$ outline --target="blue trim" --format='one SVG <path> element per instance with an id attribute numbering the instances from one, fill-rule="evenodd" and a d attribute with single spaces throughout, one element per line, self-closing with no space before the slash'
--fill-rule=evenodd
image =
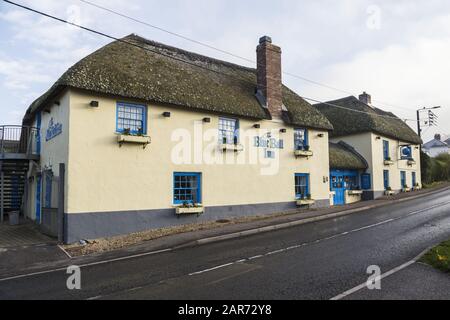
<path id="1" fill-rule="evenodd" d="M 36 221 L 39 225 L 41 222 L 41 202 L 42 182 L 42 176 L 40 175 L 39 174 L 36 178 L 36 203 L 35 205 Z"/>
<path id="2" fill-rule="evenodd" d="M 193 201 L 196 203 L 202 203 L 202 173 L 195 173 L 179 172 L 175 172 L 173 175 L 173 203 L 176 205 L 182 204 L 190 201 L 182 200 L 176 200 L 175 197 L 175 190 L 190 189 L 192 188 L 177 188 L 175 187 L 176 177 L 197 177 L 197 201 Z"/>
<path id="3" fill-rule="evenodd" d="M 237 139 L 237 143 L 241 142 L 240 141 L 240 136 L 239 132 L 240 126 L 239 119 L 237 118 L 223 117 L 219 117 L 219 128 L 220 126 L 220 122 L 221 120 L 230 121 L 234 121 L 235 125 L 233 136 L 233 141 L 236 137 Z M 222 144 L 223 140 L 223 137 L 224 136 L 220 137 L 220 141 Z M 230 142 L 227 141 L 227 143 L 234 143 L 234 141 Z"/>
<path id="4" fill-rule="evenodd" d="M 119 107 L 129 107 L 138 108 L 142 110 L 143 123 L 142 134 L 145 135 L 147 134 L 147 107 L 146 105 L 138 104 L 127 103 L 121 102 L 117 102 L 116 107 L 116 132 L 119 133 L 123 133 L 125 129 L 119 129 L 118 127 L 119 111 Z M 139 134 L 139 132 L 135 130 L 129 132 L 132 134 Z"/>
<path id="5" fill-rule="evenodd" d="M 385 140 L 383 140 L 383 152 L 384 160 L 388 160 L 390 158 L 389 151 L 390 147 L 389 146 L 389 141 Z"/>
<path id="6" fill-rule="evenodd" d="M 304 128 L 295 128 L 294 131 L 294 146 L 295 150 L 304 150 L 306 146 L 309 146 L 309 136 L 308 129 Z M 297 131 L 303 131 L 304 133 L 304 138 L 302 142 L 301 147 L 302 148 L 298 148 L 298 147 L 300 144 L 297 143 L 296 134 Z"/>
<path id="7" fill-rule="evenodd" d="M 295 178 L 300 177 L 305 177 L 306 179 L 306 194 L 303 195 L 301 193 L 297 193 L 296 189 L 295 192 L 296 199 L 301 199 L 302 196 L 305 198 L 307 195 L 311 194 L 310 189 L 310 174 L 302 173 L 296 173 L 295 176 Z M 300 185 L 297 185 L 296 179 L 295 180 L 295 185 L 294 183 L 295 189 Z"/>
<path id="8" fill-rule="evenodd" d="M 36 144 L 36 151 L 37 155 L 40 155 L 41 153 L 41 135 L 40 135 L 42 124 L 42 116 L 41 112 L 38 112 L 36 115 L 36 125 L 37 129 Z"/>

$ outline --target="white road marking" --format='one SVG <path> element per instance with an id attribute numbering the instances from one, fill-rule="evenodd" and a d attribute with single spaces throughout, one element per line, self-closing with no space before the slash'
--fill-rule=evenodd
<path id="1" fill-rule="evenodd" d="M 189 276 L 197 275 L 208 272 L 223 268 L 227 267 L 237 263 L 235 262 L 232 263 L 229 263 L 218 266 L 211 268 L 196 272 L 192 273 L 189 274 Z"/>
<path id="2" fill-rule="evenodd" d="M 163 250 L 162 250 L 150 252 L 129 256 L 118 258 L 100 261 L 91 263 L 83 264 L 79 266 L 80 268 L 99 265 L 120 261 L 146 256 L 172 251 L 172 249 L 165 249 Z M 0 282 L 3 282 L 18 279 L 40 275 L 52 273 L 56 272 L 65 271 L 67 270 L 67 267 L 61 267 L 63 268 L 59 268 L 32 273 L 26 274 L 0 279 Z"/>
<path id="3" fill-rule="evenodd" d="M 398 272 L 407 268 L 415 263 L 417 263 L 420 258 L 427 252 L 432 248 L 428 248 L 425 250 L 416 257 L 413 259 L 385 273 L 380 276 L 380 280 L 381 280 L 390 276 Z M 336 296 L 330 299 L 331 300 L 336 300 L 334 301 L 340 300 L 361 290 L 365 288 L 367 288 L 367 282 L 364 283 L 359 285 Z"/>

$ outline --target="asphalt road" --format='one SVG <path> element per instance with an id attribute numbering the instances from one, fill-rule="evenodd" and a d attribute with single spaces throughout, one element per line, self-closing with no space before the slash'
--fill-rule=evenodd
<path id="1" fill-rule="evenodd" d="M 329 299 L 368 281 L 367 267 L 377 265 L 385 273 L 411 260 L 427 248 L 450 238 L 450 190 L 421 198 L 366 211 L 356 214 L 248 237 L 175 250 L 170 252 L 85 267 L 81 269 L 81 290 L 68 290 L 66 286 L 67 273 L 58 271 L 11 280 L 0 280 L 0 299 L 211 299 Z M 409 297 L 394 295 L 392 291 L 408 285 L 407 277 L 393 286 L 394 277 L 399 278 L 400 273 L 382 280 L 382 290 L 377 292 L 376 298 L 390 297 L 407 298 Z M 443 277 L 437 283 L 444 281 L 443 288 L 448 288 L 450 277 Z M 431 298 L 426 296 L 432 287 L 413 298 Z M 368 293 L 358 292 L 353 298 L 367 298 Z M 439 297 L 450 299 L 450 292 L 440 292 Z M 422 273 L 409 270 L 403 272 L 415 272 L 413 277 L 420 277 Z M 425 283 L 427 274 L 423 273 Z"/>

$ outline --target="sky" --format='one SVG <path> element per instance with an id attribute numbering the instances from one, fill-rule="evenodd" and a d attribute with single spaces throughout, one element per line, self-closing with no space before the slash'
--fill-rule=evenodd
<path id="1" fill-rule="evenodd" d="M 357 96 L 364 91 L 371 94 L 375 106 L 394 113 L 415 129 L 416 110 L 423 107 L 442 106 L 436 113 L 439 117 L 438 126 L 424 128 L 424 140 L 428 141 L 437 133 L 444 135 L 450 134 L 450 93 L 448 76 L 450 72 L 450 0 L 381 0 L 377 1 L 353 0 L 246 0 L 88 0 L 91 2 L 214 47 L 254 61 L 259 37 L 266 35 L 272 37 L 274 43 L 283 49 L 282 64 L 284 73 L 283 82 L 302 96 L 325 102 L 351 95 Z M 19 124 L 28 106 L 43 93 L 73 64 L 111 41 L 105 38 L 24 10 L 0 1 L 0 96 L 4 99 L 0 105 L 0 124 Z M 220 59 L 255 68 L 254 63 L 206 47 L 99 9 L 79 0 L 13 0 L 13 1 L 119 38 L 134 33 L 149 39 Z"/>

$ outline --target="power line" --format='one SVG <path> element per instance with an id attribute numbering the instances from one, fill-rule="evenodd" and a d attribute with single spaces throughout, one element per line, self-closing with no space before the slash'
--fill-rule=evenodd
<path id="1" fill-rule="evenodd" d="M 83 3 L 124 18 L 154 29 L 167 33 L 174 36 L 191 42 L 200 45 L 209 49 L 215 50 L 221 53 L 226 54 L 235 58 L 258 65 L 256 61 L 216 47 L 194 39 L 152 24 L 146 22 L 122 13 L 87 0 L 78 0 Z M 320 82 L 309 79 L 305 77 L 288 72 L 282 72 L 284 74 L 297 79 L 319 86 L 332 90 L 346 94 L 354 95 L 352 92 L 334 87 Z M 413 109 L 398 106 L 385 102 L 380 101 L 374 99 L 373 101 L 384 105 L 389 107 L 411 111 L 415 111 Z"/>
<path id="2" fill-rule="evenodd" d="M 3 0 L 3 1 L 13 5 L 29 11 L 46 17 L 60 22 L 65 23 L 89 32 L 129 45 L 163 56 L 167 58 L 175 60 L 199 68 L 219 74 L 225 75 L 236 79 L 242 82 L 247 82 L 253 86 L 254 83 L 245 79 L 241 78 L 202 66 L 170 55 L 165 54 L 156 50 L 153 50 L 147 47 L 136 44 L 136 43 L 124 40 L 107 34 L 87 27 L 82 26 L 77 24 L 37 10 L 14 2 L 7 0 Z M 344 107 L 330 103 L 310 98 L 299 96 L 303 99 L 325 104 L 338 108 L 354 112 L 369 114 L 373 116 L 377 116 L 399 120 L 399 118 L 394 116 L 383 115 L 371 113 Z M 415 121 L 417 120 L 405 119 L 405 121 Z"/>

